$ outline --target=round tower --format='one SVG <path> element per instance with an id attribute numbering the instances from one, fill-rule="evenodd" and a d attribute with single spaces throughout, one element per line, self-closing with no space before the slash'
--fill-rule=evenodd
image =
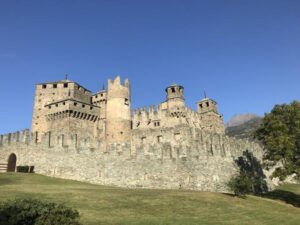
<path id="1" fill-rule="evenodd" d="M 172 85 L 166 88 L 167 98 L 168 108 L 169 110 L 183 108 L 181 107 L 185 107 L 184 92 L 184 87 L 180 85 L 174 84 L 172 84 Z"/>
<path id="2" fill-rule="evenodd" d="M 127 78 L 123 86 L 119 76 L 112 80 L 108 81 L 107 97 L 106 112 L 106 144 L 117 143 L 123 143 L 130 142 L 131 138 L 131 114 L 130 103 L 131 105 L 130 96 L 130 84 Z"/>

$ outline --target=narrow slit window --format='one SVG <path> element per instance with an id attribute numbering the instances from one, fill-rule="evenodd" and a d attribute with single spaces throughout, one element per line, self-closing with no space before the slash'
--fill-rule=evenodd
<path id="1" fill-rule="evenodd" d="M 127 98 L 125 98 L 124 103 L 125 105 L 129 105 L 129 99 Z"/>

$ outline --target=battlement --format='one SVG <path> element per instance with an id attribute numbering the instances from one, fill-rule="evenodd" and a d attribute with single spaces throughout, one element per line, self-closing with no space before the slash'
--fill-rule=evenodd
<path id="1" fill-rule="evenodd" d="M 40 83 L 36 84 L 37 89 L 64 89 L 70 87 L 70 84 L 79 90 L 84 92 L 85 93 L 92 93 L 91 91 L 87 89 L 75 82 L 68 80 L 59 80 L 61 81 L 48 82 Z"/>
<path id="2" fill-rule="evenodd" d="M 124 82 L 125 83 L 121 83 L 121 79 L 120 76 L 118 76 L 113 80 L 109 79 L 108 82 L 108 89 L 118 88 L 123 87 L 130 88 L 130 83 L 128 79 L 126 78 Z"/>
<path id="3" fill-rule="evenodd" d="M 17 151 L 19 145 L 36 146 L 44 149 L 48 148 L 54 151 L 61 151 L 65 149 L 73 150 L 74 151 L 79 148 L 83 150 L 96 149 L 99 143 L 99 142 L 92 138 L 82 137 L 75 133 L 68 135 L 62 134 L 56 135 L 51 132 L 43 133 L 43 134 L 36 132 L 30 132 L 30 130 L 22 130 L 24 131 L 19 131 L 2 135 L 0 135 L 0 152 L 1 148 L 5 148 L 7 146 L 13 147 L 14 145 Z"/>
<path id="4" fill-rule="evenodd" d="M 33 133 L 28 130 L 24 130 L 8 134 L 0 135 L 0 153 L 2 148 L 10 147 L 17 150 L 21 145 L 35 147 L 46 150 L 57 152 L 67 151 L 70 153 L 94 154 L 95 151 L 103 157 L 109 153 L 110 156 L 115 158 L 122 157 L 132 158 L 138 160 L 142 158 L 157 160 L 167 160 L 174 159 L 187 161 L 194 160 L 203 157 L 219 157 L 231 159 L 241 157 L 245 151 L 250 151 L 257 159 L 262 160 L 263 154 L 262 148 L 258 143 L 247 140 L 237 139 L 220 134 L 204 132 L 199 129 L 193 130 L 181 127 L 174 129 L 166 135 L 166 131 L 161 132 L 169 137 L 162 136 L 158 133 L 149 137 L 146 132 L 138 132 L 133 134 L 134 142 L 128 143 L 111 143 L 105 148 L 105 143 L 89 138 L 82 138 L 78 135 L 74 133 L 71 135 L 54 135 L 50 132 L 43 134 Z"/>
<path id="5" fill-rule="evenodd" d="M 31 133 L 29 129 L 24 129 L 26 130 L 16 131 L 18 132 L 9 133 L 1 135 L 0 136 L 0 146 L 13 144 L 16 143 L 23 143 L 27 144 L 33 141 L 35 141 L 37 140 L 36 135 L 36 133 Z"/>

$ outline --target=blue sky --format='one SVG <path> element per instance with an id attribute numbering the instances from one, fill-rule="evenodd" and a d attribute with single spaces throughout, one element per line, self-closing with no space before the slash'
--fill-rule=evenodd
<path id="1" fill-rule="evenodd" d="M 195 0 L 149 1 L 113 0 L 93 1 L 37 0 L 0 0 L 0 70 L 1 82 L 0 133 L 10 132 L 30 127 L 35 83 L 62 79 L 67 72 L 70 78 L 93 91 L 99 90 L 107 79 L 119 74 L 123 78 L 128 77 L 132 85 L 132 107 L 139 107 L 162 102 L 165 98 L 164 88 L 174 82 L 184 85 L 187 105 L 194 108 L 195 102 L 203 97 L 203 92 L 217 101 L 226 121 L 235 114 L 244 113 L 255 113 L 262 115 L 278 103 L 288 103 L 295 99 L 300 100 L 300 0 L 294 0 Z"/>

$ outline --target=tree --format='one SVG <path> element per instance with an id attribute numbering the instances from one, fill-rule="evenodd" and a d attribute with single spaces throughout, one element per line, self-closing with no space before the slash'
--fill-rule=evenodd
<path id="1" fill-rule="evenodd" d="M 247 150 L 245 151 L 244 151 L 242 156 L 235 160 L 235 162 L 239 169 L 239 173 L 231 178 L 228 183 L 229 188 L 235 195 L 239 196 L 243 196 L 246 194 L 260 194 L 265 192 L 268 190 L 266 182 L 264 179 L 265 177 L 261 166 L 260 163 L 252 153 Z"/>
<path id="2" fill-rule="evenodd" d="M 11 200 L 0 204 L 0 225 L 59 225 L 81 225 L 78 221 L 79 215 L 77 211 L 67 207 L 61 204 L 52 203 L 33 199 L 19 199 L 17 200 Z"/>
<path id="3" fill-rule="evenodd" d="M 295 173 L 299 176 L 300 174 L 300 102 L 294 101 L 290 104 L 275 105 L 271 112 L 266 114 L 264 118 L 260 127 L 256 131 L 254 135 L 257 139 L 261 141 L 265 148 L 265 153 L 264 157 L 266 161 L 272 162 L 272 166 L 273 165 L 278 162 L 282 162 L 283 167 L 276 169 L 272 176 L 278 177 L 282 180 L 288 175 Z"/>

